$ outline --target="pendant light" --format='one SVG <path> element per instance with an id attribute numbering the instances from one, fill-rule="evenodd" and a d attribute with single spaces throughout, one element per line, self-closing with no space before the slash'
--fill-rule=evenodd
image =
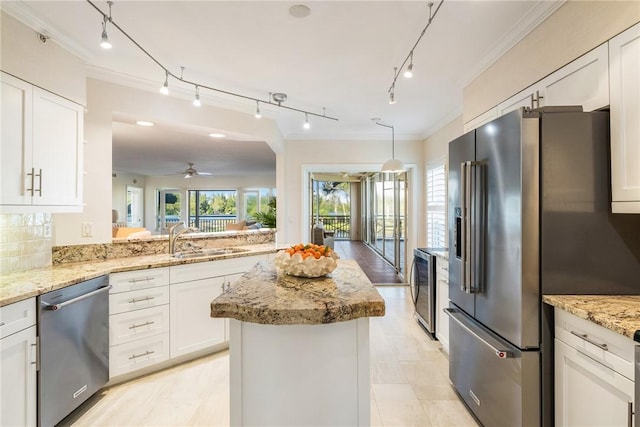
<path id="1" fill-rule="evenodd" d="M 385 127 L 390 128 L 392 132 L 392 158 L 384 162 L 381 170 L 382 172 L 395 173 L 405 172 L 406 168 L 401 160 L 395 158 L 395 136 L 394 127 L 391 125 L 387 125 L 379 122 L 380 119 L 377 118 L 373 119 L 376 125 Z"/>

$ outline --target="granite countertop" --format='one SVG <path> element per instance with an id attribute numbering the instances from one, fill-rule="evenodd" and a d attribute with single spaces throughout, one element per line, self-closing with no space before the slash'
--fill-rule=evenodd
<path id="1" fill-rule="evenodd" d="M 566 311 L 581 318 L 588 320 L 624 336 L 634 339 L 634 335 L 640 328 L 640 295 L 543 295 L 543 302 Z M 640 342 L 640 338 L 635 340 Z"/>
<path id="2" fill-rule="evenodd" d="M 385 304 L 384 300 L 354 260 L 338 260 L 338 267 L 328 276 L 310 279 L 291 276 L 278 272 L 274 263 L 258 263 L 229 289 L 211 302 L 211 317 L 224 318 L 232 318 L 246 322 L 275 325 L 308 325 L 333 323 L 356 319 L 362 317 L 385 316 Z"/>
<path id="3" fill-rule="evenodd" d="M 237 246 L 235 248 L 247 250 L 246 252 L 205 255 L 192 258 L 177 258 L 167 254 L 128 257 L 89 262 L 82 262 L 63 264 L 4 275 L 0 275 L 0 307 L 32 297 L 110 273 L 147 269 L 233 258 L 271 253 L 275 253 L 278 247 L 273 243 L 255 245 Z"/>

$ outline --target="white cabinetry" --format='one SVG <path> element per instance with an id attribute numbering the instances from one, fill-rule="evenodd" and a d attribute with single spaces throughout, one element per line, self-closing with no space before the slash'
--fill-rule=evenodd
<path id="1" fill-rule="evenodd" d="M 640 36 L 640 25 L 639 23 L 609 41 L 611 104 L 610 108 L 611 120 L 611 144 L 612 212 L 617 213 L 640 213 Z"/>
<path id="2" fill-rule="evenodd" d="M 473 129 L 475 129 L 486 123 L 487 123 L 498 117 L 498 108 L 494 107 L 487 111 L 472 119 L 464 124 L 464 131 L 465 133 Z"/>
<path id="3" fill-rule="evenodd" d="M 591 111 L 605 107 L 609 104 L 609 96 L 608 49 L 605 43 L 582 56 L 498 105 L 498 117 L 521 107 L 536 108 L 546 106 L 557 106 L 578 105 L 582 106 L 584 111 Z"/>
<path id="4" fill-rule="evenodd" d="M 110 338 L 110 378 L 112 378 L 163 362 L 169 359 L 169 313 L 169 268 L 157 268 L 152 269 L 110 274 L 110 282 L 112 289 L 109 296 L 110 310 L 109 330 Z"/>
<path id="5" fill-rule="evenodd" d="M 37 399 L 36 386 L 37 351 L 36 342 L 36 313 L 35 298 L 26 300 L 5 306 L 0 308 L 0 426 L 36 426 Z"/>
<path id="6" fill-rule="evenodd" d="M 171 357 L 173 358 L 207 348 L 222 344 L 228 341 L 228 319 L 210 318 L 210 303 L 236 280 L 240 275 L 248 270 L 257 262 L 269 258 L 265 255 L 261 256 L 242 257 L 216 261 L 176 266 L 170 268 L 171 284 Z"/>
<path id="7" fill-rule="evenodd" d="M 437 256 L 436 261 L 436 337 L 440 342 L 444 351 L 449 354 L 449 317 L 444 311 L 444 309 L 449 307 L 448 276 L 448 260 L 441 256 Z"/>
<path id="8" fill-rule="evenodd" d="M 555 317 L 555 425 L 568 427 L 577 426 L 632 426 L 634 406 L 634 342 L 630 339 L 556 308 Z"/>
<path id="9" fill-rule="evenodd" d="M 24 212 L 26 207 L 33 207 L 32 210 L 54 212 L 78 212 L 82 210 L 82 160 L 83 128 L 83 107 L 7 74 L 1 72 L 1 120 L 0 161 L 2 168 L 2 178 L 0 198 L 0 209 L 4 212 Z"/>

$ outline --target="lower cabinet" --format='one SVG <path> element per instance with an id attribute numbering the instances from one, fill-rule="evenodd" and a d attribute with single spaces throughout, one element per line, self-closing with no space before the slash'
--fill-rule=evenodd
<path id="1" fill-rule="evenodd" d="M 35 426 L 37 422 L 37 404 L 36 323 L 35 298 L 8 305 L 0 308 L 0 426 Z"/>
<path id="2" fill-rule="evenodd" d="M 448 261 L 443 257 L 437 255 L 436 262 L 436 337 L 440 342 L 444 351 L 448 354 L 449 352 L 449 317 L 443 310 L 449 306 L 448 279 Z"/>
<path id="3" fill-rule="evenodd" d="M 634 397 L 633 353 L 634 345 L 632 340 L 560 310 L 556 309 L 555 370 L 555 425 L 564 427 L 579 426 L 592 426 L 625 427 L 633 425 Z"/>

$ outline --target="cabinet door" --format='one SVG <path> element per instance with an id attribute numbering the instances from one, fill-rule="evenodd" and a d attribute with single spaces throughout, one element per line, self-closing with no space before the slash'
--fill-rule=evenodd
<path id="1" fill-rule="evenodd" d="M 170 306 L 171 358 L 225 342 L 225 319 L 210 318 L 210 304 L 212 300 L 222 293 L 226 278 L 222 276 L 170 285 Z"/>
<path id="2" fill-rule="evenodd" d="M 608 73 L 609 65 L 607 44 L 605 43 L 582 56 L 542 80 L 542 90 L 544 94 L 544 106 L 557 106 L 578 105 L 582 106 L 584 111 L 592 111 L 609 105 L 609 77 Z"/>
<path id="3" fill-rule="evenodd" d="M 81 207 L 82 199 L 82 177 L 83 107 L 49 92 L 33 87 L 33 165 L 36 174 L 33 204 L 39 205 L 62 206 L 76 206 Z"/>
<path id="4" fill-rule="evenodd" d="M 631 425 L 631 421 L 634 396 L 634 383 L 611 369 L 561 341 L 556 338 L 555 343 L 555 425 L 565 427 L 578 426 L 582 427 L 593 426 L 624 427 Z"/>
<path id="5" fill-rule="evenodd" d="M 1 86 L 0 90 L 1 100 L 0 109 L 1 113 L 0 122 L 0 163 L 3 177 L 0 181 L 0 205 L 23 205 L 31 203 L 31 193 L 26 189 L 31 188 L 31 177 L 25 174 L 31 171 L 32 149 L 32 88 L 30 84 L 1 72 Z"/>
<path id="6" fill-rule="evenodd" d="M 640 52 L 640 23 L 609 41 L 610 69 L 610 89 L 611 151 L 612 209 L 613 213 L 640 213 L 640 119 Z"/>
<path id="7" fill-rule="evenodd" d="M 36 426 L 36 404 L 37 400 L 36 387 L 36 325 L 11 335 L 0 340 L 0 399 L 0 426 Z"/>

